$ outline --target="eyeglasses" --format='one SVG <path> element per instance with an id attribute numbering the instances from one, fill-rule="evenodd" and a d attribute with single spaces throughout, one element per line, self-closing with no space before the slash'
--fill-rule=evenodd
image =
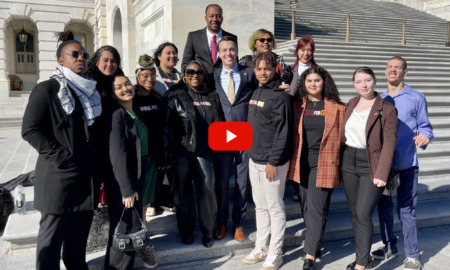
<path id="1" fill-rule="evenodd" d="M 83 59 L 87 59 L 85 60 L 89 59 L 89 53 L 83 52 L 83 53 L 76 51 L 72 51 L 71 54 L 72 57 L 77 58 L 81 55 L 82 55 Z"/>
<path id="2" fill-rule="evenodd" d="M 146 54 L 145 55 L 141 55 L 138 60 L 139 65 L 143 67 L 147 67 L 154 64 L 154 59 L 150 56 Z"/>
<path id="3" fill-rule="evenodd" d="M 204 70 L 202 69 L 195 70 L 193 69 L 187 69 L 186 72 L 186 76 L 191 77 L 193 77 L 196 73 L 199 76 L 204 76 Z"/>
<path id="4" fill-rule="evenodd" d="M 144 74 L 140 74 L 141 76 L 142 77 L 146 80 L 150 78 L 152 79 L 156 79 L 156 74 L 152 75 Z"/>
<path id="5" fill-rule="evenodd" d="M 268 43 L 272 43 L 273 39 L 271 38 L 260 38 L 256 40 L 260 41 L 258 42 L 264 43 L 266 40 Z"/>

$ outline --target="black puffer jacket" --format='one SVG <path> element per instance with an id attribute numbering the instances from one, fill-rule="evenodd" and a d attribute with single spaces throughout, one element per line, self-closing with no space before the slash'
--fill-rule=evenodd
<path id="1" fill-rule="evenodd" d="M 211 108 L 213 122 L 220 121 L 224 121 L 224 118 L 218 94 L 212 89 L 207 89 L 197 92 L 194 100 L 189 93 L 188 87 L 184 82 L 180 82 L 169 89 L 164 96 L 164 101 L 167 105 L 166 120 L 164 135 L 165 157 L 170 158 L 174 151 L 183 150 L 198 155 L 208 145 L 208 141 L 199 141 L 199 132 L 197 129 L 197 121 L 199 121 L 194 102 L 206 102 Z"/>

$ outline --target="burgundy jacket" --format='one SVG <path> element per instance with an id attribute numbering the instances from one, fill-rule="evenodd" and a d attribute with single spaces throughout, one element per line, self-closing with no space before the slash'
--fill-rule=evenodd
<path id="1" fill-rule="evenodd" d="M 376 98 L 368 117 L 365 130 L 366 138 L 366 146 L 369 162 L 371 179 L 377 178 L 383 181 L 387 181 L 391 168 L 396 144 L 397 122 L 397 110 L 394 105 L 385 101 L 375 91 Z M 345 115 L 342 132 L 342 143 L 345 143 L 345 125 L 359 101 L 361 97 L 357 96 L 349 101 Z M 383 122 L 381 126 L 380 116 Z M 383 131 L 380 130 L 383 126 Z"/>

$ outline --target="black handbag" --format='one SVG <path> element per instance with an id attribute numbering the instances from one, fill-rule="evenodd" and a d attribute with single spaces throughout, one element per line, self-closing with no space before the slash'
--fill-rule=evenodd
<path id="1" fill-rule="evenodd" d="M 144 248 L 149 245 L 150 239 L 147 233 L 147 228 L 143 223 L 141 218 L 139 218 L 141 225 L 141 230 L 134 233 L 126 234 L 121 234 L 119 231 L 121 221 L 126 210 L 124 207 L 120 220 L 115 229 L 112 242 L 112 248 L 117 251 L 123 252 L 127 252 L 136 251 Z M 139 215 L 135 207 L 133 207 L 134 211 Z"/>

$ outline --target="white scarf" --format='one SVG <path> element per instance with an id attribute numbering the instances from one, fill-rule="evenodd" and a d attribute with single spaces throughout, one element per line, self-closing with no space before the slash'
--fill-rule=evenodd
<path id="1" fill-rule="evenodd" d="M 75 101 L 70 90 L 69 90 L 68 86 L 74 91 L 83 107 L 84 114 L 87 120 L 87 125 L 90 126 L 94 123 L 94 119 L 101 114 L 102 110 L 101 105 L 101 98 L 96 88 L 96 81 L 91 79 L 84 78 L 74 72 L 70 69 L 63 66 L 58 66 L 51 77 L 52 79 L 56 79 L 60 84 L 60 88 L 57 95 L 61 103 L 63 109 L 68 116 L 73 112 L 75 105 Z"/>

